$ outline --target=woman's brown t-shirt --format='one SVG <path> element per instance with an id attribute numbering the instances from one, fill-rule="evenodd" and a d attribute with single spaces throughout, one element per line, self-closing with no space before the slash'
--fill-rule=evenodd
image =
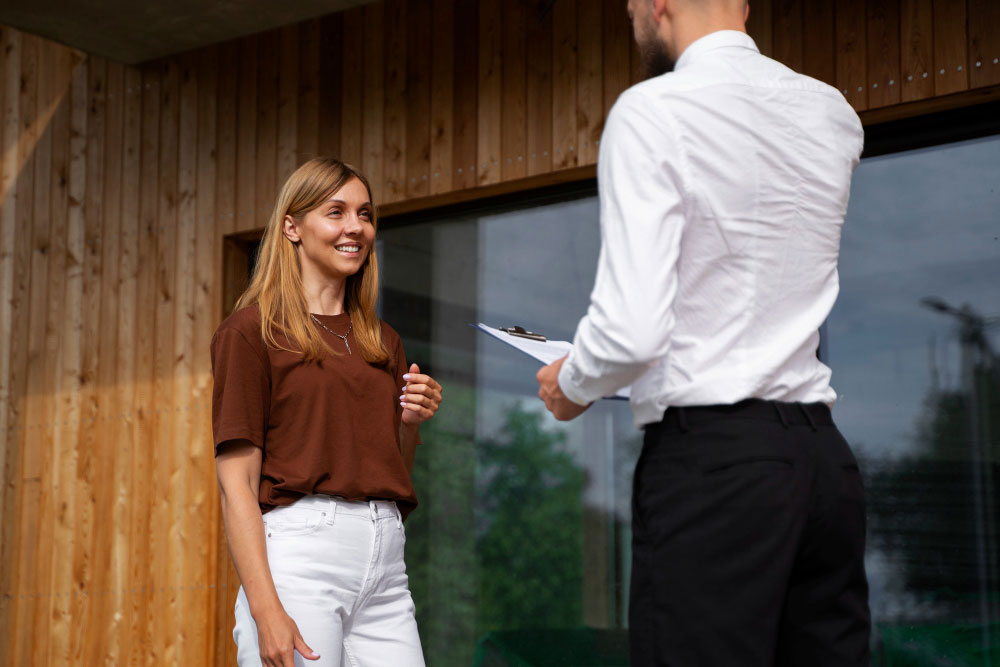
<path id="1" fill-rule="evenodd" d="M 391 358 L 384 368 L 365 362 L 351 332 L 346 339 L 354 354 L 348 354 L 343 340 L 321 329 L 323 337 L 333 350 L 344 354 L 326 358 L 320 363 L 304 363 L 299 354 L 268 347 L 262 340 L 259 310 L 255 305 L 236 312 L 219 325 L 211 344 L 213 375 L 213 428 L 216 455 L 226 441 L 246 440 L 263 450 L 259 498 L 262 511 L 289 504 L 308 494 L 327 494 L 353 500 L 384 499 L 396 501 L 404 517 L 418 504 L 399 446 L 399 428 L 402 412 L 399 399 L 408 367 L 400 337 L 390 326 L 381 321 L 382 341 Z M 348 314 L 317 317 L 326 327 L 339 334 L 349 331 Z"/>

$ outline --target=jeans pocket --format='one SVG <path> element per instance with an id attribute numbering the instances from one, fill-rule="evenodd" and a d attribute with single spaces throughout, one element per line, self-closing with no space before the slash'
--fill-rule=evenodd
<path id="1" fill-rule="evenodd" d="M 264 516 L 265 531 L 268 538 L 274 539 L 309 535 L 317 531 L 325 519 L 325 513 L 318 510 L 306 509 L 291 507 L 280 507 L 273 510 Z"/>

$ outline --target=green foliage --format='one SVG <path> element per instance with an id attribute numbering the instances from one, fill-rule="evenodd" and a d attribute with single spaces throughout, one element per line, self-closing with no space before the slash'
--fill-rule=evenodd
<path id="1" fill-rule="evenodd" d="M 582 615 L 583 543 L 583 519 L 582 496 L 585 480 L 584 472 L 565 449 L 565 434 L 543 430 L 540 415 L 514 406 L 507 411 L 505 428 L 499 438 L 479 443 L 478 496 L 481 513 L 477 518 L 478 531 L 479 631 L 524 628 L 563 627 L 580 625 Z"/>

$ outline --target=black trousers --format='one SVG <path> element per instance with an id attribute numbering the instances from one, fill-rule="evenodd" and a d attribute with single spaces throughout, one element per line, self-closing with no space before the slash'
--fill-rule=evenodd
<path id="1" fill-rule="evenodd" d="M 750 399 L 735 405 L 669 409 L 662 422 L 646 427 L 643 449 L 635 471 L 633 499 L 633 561 L 630 610 L 631 664 L 635 666 L 710 667 L 850 667 L 869 664 L 870 615 L 864 563 L 865 499 L 857 463 L 825 405 L 778 403 Z"/>

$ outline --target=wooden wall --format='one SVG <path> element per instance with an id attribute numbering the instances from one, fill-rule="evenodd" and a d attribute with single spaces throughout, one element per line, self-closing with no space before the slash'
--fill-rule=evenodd
<path id="1" fill-rule="evenodd" d="M 236 586 L 220 531 L 211 444 L 208 341 L 221 316 L 223 237 L 260 228 L 281 180 L 305 158 L 334 153 L 360 166 L 375 184 L 376 196 L 391 211 L 552 181 L 592 176 L 603 119 L 618 93 L 638 76 L 623 0 L 391 0 L 135 68 L 107 62 L 8 28 L 0 28 L 0 443 L 3 486 L 0 496 L 0 665 L 232 664 L 231 609 Z M 1000 6 L 993 0 L 844 0 L 752 2 L 750 29 L 764 52 L 836 85 L 859 110 L 916 109 L 922 99 L 964 104 L 963 90 L 994 94 L 1000 85 Z"/>

